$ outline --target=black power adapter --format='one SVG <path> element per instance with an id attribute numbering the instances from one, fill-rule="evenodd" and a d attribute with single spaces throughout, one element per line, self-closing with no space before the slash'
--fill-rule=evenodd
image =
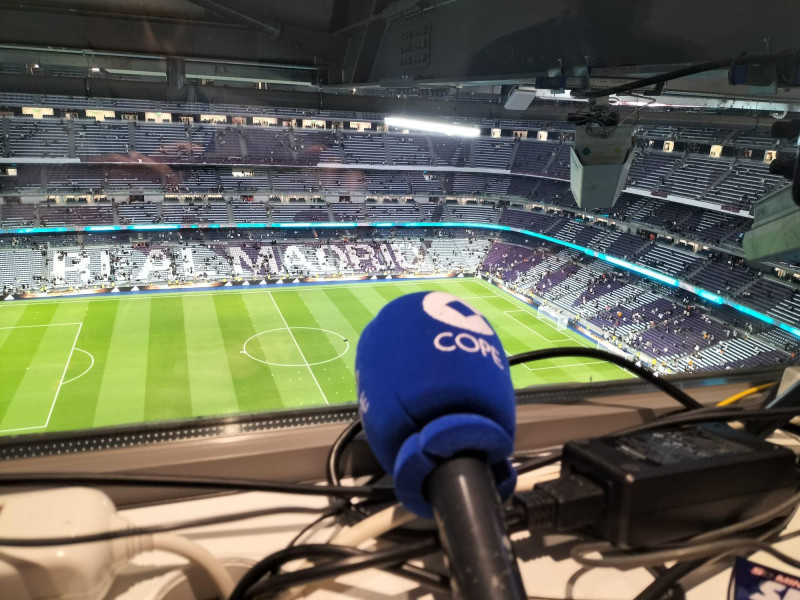
<path id="1" fill-rule="evenodd" d="M 789 449 L 767 442 L 746 432 L 716 423 L 567 442 L 563 449 L 561 478 L 537 485 L 533 492 L 521 495 L 517 505 L 529 529 L 566 531 L 581 528 L 620 547 L 642 547 L 677 541 L 763 513 L 792 496 L 797 490 L 796 456 Z"/>

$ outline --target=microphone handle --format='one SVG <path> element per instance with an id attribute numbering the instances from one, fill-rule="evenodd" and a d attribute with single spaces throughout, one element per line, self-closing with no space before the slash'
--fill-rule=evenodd
<path id="1" fill-rule="evenodd" d="M 501 503 L 488 464 L 480 459 L 469 457 L 455 457 L 436 468 L 429 477 L 427 487 L 442 545 L 448 558 L 453 596 L 460 600 L 528 600 L 525 591 L 504 521 Z"/>

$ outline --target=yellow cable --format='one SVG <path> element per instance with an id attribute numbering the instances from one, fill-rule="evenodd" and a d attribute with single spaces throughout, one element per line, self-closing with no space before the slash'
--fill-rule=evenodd
<path id="1" fill-rule="evenodd" d="M 717 404 L 718 407 L 727 406 L 736 402 L 744 398 L 765 390 L 773 386 L 774 382 L 752 387 L 727 398 Z"/>

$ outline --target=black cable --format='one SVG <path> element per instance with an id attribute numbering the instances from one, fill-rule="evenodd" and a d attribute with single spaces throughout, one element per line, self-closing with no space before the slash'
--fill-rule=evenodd
<path id="1" fill-rule="evenodd" d="M 300 559 L 312 560 L 316 558 L 361 557 L 374 554 L 354 547 L 326 544 L 312 544 L 290 547 L 267 556 L 252 567 L 239 581 L 229 600 L 241 600 L 250 595 L 250 588 L 260 581 L 265 576 L 276 573 L 284 564 Z M 433 543 L 429 539 L 426 543 Z M 420 574 L 421 569 L 415 572 Z"/>
<path id="2" fill-rule="evenodd" d="M 337 438 L 329 451 L 326 462 L 327 467 L 326 472 L 326 478 L 329 485 L 333 486 L 337 486 L 341 485 L 339 464 L 345 449 L 363 429 L 363 425 L 358 417 L 346 427 Z"/>
<path id="3" fill-rule="evenodd" d="M 341 478 L 342 474 L 341 461 L 345 451 L 349 445 L 363 430 L 363 423 L 357 418 L 348 425 L 337 438 L 329 451 L 326 461 L 326 479 L 330 485 L 341 485 Z M 372 508 L 374 504 L 385 504 L 381 501 L 371 501 L 367 500 L 356 503 L 348 499 L 343 499 L 341 510 L 342 520 L 347 525 L 351 525 L 368 517 L 375 512 Z M 425 531 L 403 526 L 394 529 L 382 535 L 383 539 L 397 543 L 403 543 L 420 540 L 421 537 L 428 537 L 433 535 L 433 531 Z M 381 473 L 374 475 L 370 483 L 384 476 L 382 470 Z"/>
<path id="4" fill-rule="evenodd" d="M 291 572 L 274 575 L 262 581 L 249 586 L 242 598 L 252 598 L 262 594 L 267 595 L 276 593 L 284 589 L 298 585 L 304 585 L 315 581 L 337 577 L 344 574 L 370 568 L 383 568 L 401 563 L 413 558 L 421 557 L 439 549 L 438 540 L 430 539 L 421 542 L 411 543 L 373 552 L 365 552 L 361 555 L 353 555 L 330 562 Z M 294 550 L 299 550 L 310 546 L 297 546 Z M 232 595 L 230 600 L 239 600 L 236 596 Z M 281 559 L 281 564 L 288 562 Z M 360 553 L 358 549 L 350 549 Z"/>
<path id="5" fill-rule="evenodd" d="M 549 348 L 531 351 L 512 356 L 508 359 L 511 366 L 540 360 L 564 357 L 581 357 L 598 358 L 614 364 L 631 372 L 653 384 L 688 409 L 703 408 L 701 404 L 670 382 L 656 375 L 647 369 L 638 366 L 630 360 L 615 354 L 593 348 L 579 347 L 564 347 L 560 348 Z"/>
<path id="6" fill-rule="evenodd" d="M 340 463 L 345 450 L 360 432 L 363 431 L 363 425 L 359 418 L 355 418 L 339 435 L 330 449 L 326 461 L 326 479 L 329 485 L 337 486 L 341 485 L 341 470 Z M 354 503 L 347 499 L 342 506 L 342 513 L 349 518 L 349 525 L 368 516 L 369 514 L 365 507 Z"/>
<path id="7" fill-rule="evenodd" d="M 696 560 L 685 562 L 675 564 L 660 575 L 635 597 L 634 600 L 661 600 L 671 590 L 682 590 L 678 583 L 681 579 L 707 562 L 707 559 L 696 559 Z"/>
<path id="8" fill-rule="evenodd" d="M 786 52 L 777 52 L 764 54 L 731 58 L 694 64 L 647 78 L 599 90 L 572 90 L 571 97 L 579 99 L 588 99 L 608 96 L 630 91 L 656 84 L 699 73 L 722 68 L 730 69 L 737 65 L 748 65 L 780 62 L 784 59 L 791 59 L 794 54 Z"/>
<path id="9" fill-rule="evenodd" d="M 352 547 L 327 544 L 311 544 L 299 546 L 291 546 L 269 555 L 251 567 L 240 579 L 228 600 L 243 600 L 249 589 L 264 577 L 277 571 L 284 564 L 299 559 L 311 559 L 315 557 L 348 556 L 356 555 L 358 550 Z"/>
<path id="10" fill-rule="evenodd" d="M 584 566 L 596 567 L 626 569 L 642 567 L 655 564 L 661 564 L 675 560 L 680 562 L 702 558 L 709 559 L 715 556 L 719 558 L 732 554 L 744 555 L 747 550 L 747 555 L 760 551 L 770 554 L 782 562 L 796 569 L 800 567 L 800 561 L 778 550 L 768 543 L 748 538 L 730 538 L 730 539 L 652 551 L 630 555 L 621 551 L 612 556 L 606 556 L 604 551 L 597 548 L 592 548 L 593 544 L 585 544 L 571 549 L 569 556 Z M 586 558 L 587 553 L 597 551 L 601 553 L 602 557 L 598 559 Z"/>
<path id="11" fill-rule="evenodd" d="M 409 563 L 405 563 L 400 567 L 389 567 L 384 570 L 398 574 L 410 580 L 415 581 L 433 591 L 449 595 L 452 591 L 449 577 L 430 571 Z"/>
<path id="12" fill-rule="evenodd" d="M 662 600 L 686 600 L 684 591 L 682 587 L 677 585 L 670 588 L 668 594 L 663 596 Z M 664 566 L 656 566 L 654 567 L 646 567 L 646 569 L 655 579 L 663 575 L 668 569 Z"/>
<path id="13" fill-rule="evenodd" d="M 516 469 L 517 473 L 521 474 L 536 470 L 555 463 L 561 460 L 561 451 L 558 451 L 543 457 L 538 457 L 522 462 Z"/>
<path id="14" fill-rule="evenodd" d="M 677 583 L 694 571 L 706 565 L 710 565 L 715 562 L 748 547 L 748 543 L 759 544 L 764 544 L 766 540 L 774 538 L 793 519 L 794 512 L 779 520 L 777 525 L 770 523 L 760 525 L 749 531 L 756 538 L 747 538 L 734 545 L 733 551 L 727 551 L 715 556 L 685 560 L 680 560 L 639 593 L 633 600 L 662 600 L 670 589 L 675 590 L 683 590 Z M 674 551 L 681 546 L 674 545 L 656 546 L 650 550 L 666 549 Z M 773 549 L 767 550 L 761 546 L 756 549 L 765 551 L 774 555 L 777 551 Z M 785 557 L 777 552 L 779 561 L 789 557 Z M 719 540 L 728 537 L 724 534 L 719 534 Z M 692 547 L 690 539 L 689 543 L 684 547 L 688 549 Z M 703 534 L 692 539 L 698 539 L 709 534 Z M 775 540 L 775 544 L 780 541 L 780 538 Z M 751 551 L 757 550 L 750 547 Z"/>
<path id="15" fill-rule="evenodd" d="M 759 408 L 765 409 L 776 397 L 781 384 L 779 380 L 770 388 L 766 392 L 764 396 L 759 405 Z"/>
<path id="16" fill-rule="evenodd" d="M 0 486 L 35 486 L 42 484 L 53 486 L 70 486 L 75 485 L 98 486 L 118 486 L 230 490 L 245 491 L 258 491 L 289 494 L 330 496 L 347 498 L 358 497 L 386 500 L 394 499 L 394 492 L 390 488 L 366 486 L 323 486 L 310 484 L 253 479 L 219 478 L 170 475 L 161 475 L 70 473 L 2 473 L 0 477 Z"/>
<path id="17" fill-rule="evenodd" d="M 336 516 L 342 512 L 343 508 L 343 504 L 339 503 L 339 505 L 333 507 L 324 512 L 316 519 L 312 521 L 302 528 L 298 533 L 287 545 L 287 547 L 294 547 L 306 533 L 321 523 L 326 519 Z"/>
<path id="18" fill-rule="evenodd" d="M 676 427 L 682 425 L 718 421 L 749 421 L 766 420 L 778 418 L 789 418 L 800 416 L 800 406 L 791 408 L 773 409 L 764 410 L 760 409 L 725 409 L 702 411 L 694 411 L 670 417 L 660 419 L 647 423 L 628 428 L 609 434 L 604 437 L 612 437 L 624 435 L 629 435 L 666 427 Z"/>
<path id="19" fill-rule="evenodd" d="M 782 425 L 779 429 L 795 436 L 800 436 L 800 426 L 792 423 L 787 423 Z"/>
<path id="20" fill-rule="evenodd" d="M 795 407 L 800 405 L 800 385 L 795 384 L 790 386 L 778 397 L 778 392 L 779 384 L 776 384 L 769 392 L 768 397 L 772 398 L 763 402 L 763 407 L 769 411 L 779 408 Z M 748 432 L 762 438 L 766 438 L 788 422 L 790 418 L 786 418 L 755 424 L 749 424 L 746 428 Z M 774 395 L 771 393 L 775 391 Z"/>
<path id="21" fill-rule="evenodd" d="M 325 509 L 297 507 L 281 507 L 277 508 L 264 509 L 175 522 L 143 527 L 137 527 L 121 530 L 114 530 L 77 536 L 46 538 L 0 538 L 0 546 L 27 547 L 36 547 L 70 545 L 111 540 L 142 535 L 150 535 L 178 530 L 212 525 L 234 521 L 274 515 L 291 513 L 300 514 L 316 514 Z"/>

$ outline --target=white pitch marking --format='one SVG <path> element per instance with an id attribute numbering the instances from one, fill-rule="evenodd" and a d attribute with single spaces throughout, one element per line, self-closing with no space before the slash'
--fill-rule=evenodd
<path id="1" fill-rule="evenodd" d="M 37 325 L 26 325 L 8 326 L 0 327 L 0 329 L 4 330 L 8 329 L 29 328 L 43 327 L 60 326 L 79 326 L 83 324 L 75 322 L 76 323 L 52 323 Z"/>
<path id="2" fill-rule="evenodd" d="M 33 426 L 17 428 L 6 429 L 0 430 L 0 433 L 8 433 L 20 431 L 24 431 L 44 428 L 47 425 L 39 425 L 37 426 Z"/>
<path id="3" fill-rule="evenodd" d="M 287 322 L 284 317 L 273 296 L 271 291 L 268 293 L 291 338 L 294 342 L 305 364 L 324 400 L 326 404 L 329 404 L 328 400 L 321 387 L 310 365 L 306 359 Z"/>
<path id="4" fill-rule="evenodd" d="M 247 352 L 246 347 L 251 340 L 265 334 L 275 331 L 284 331 L 284 328 L 277 328 L 263 331 L 253 335 L 244 342 L 241 353 L 256 361 L 269 366 L 292 367 L 300 367 L 305 365 L 297 364 L 279 363 L 258 359 Z M 302 329 L 320 331 L 340 337 L 345 343 L 345 349 L 335 357 L 321 361 L 311 363 L 305 362 L 309 366 L 314 366 L 323 364 L 334 361 L 343 356 L 347 353 L 350 347 L 350 343 L 339 333 L 326 329 L 313 327 L 295 326 L 290 329 Z"/>
<path id="5" fill-rule="evenodd" d="M 551 343 L 555 343 L 569 341 L 573 341 L 569 338 L 563 337 L 560 339 L 552 339 L 546 338 L 538 332 L 515 317 L 509 313 L 516 312 L 523 312 L 519 309 L 515 311 L 504 311 L 504 314 L 539 337 L 546 342 Z"/>
<path id="6" fill-rule="evenodd" d="M 97 297 L 90 295 L 84 295 L 80 297 L 62 296 L 51 299 L 32 298 L 15 300 L 15 305 L 26 303 L 44 304 L 109 301 L 123 301 L 144 300 L 156 298 L 162 295 L 172 297 L 181 297 L 194 296 L 199 293 L 210 292 L 216 294 L 253 294 L 264 293 L 265 289 L 250 289 L 213 287 L 215 288 L 201 288 L 187 292 L 174 292 L 165 290 L 159 293 L 149 293 L 142 295 L 106 296 Z M 350 288 L 356 288 L 361 284 L 386 285 L 423 285 L 427 281 L 439 283 L 445 281 L 464 281 L 451 278 L 432 278 L 428 279 L 410 281 L 400 280 L 380 280 L 376 281 L 366 280 L 360 283 L 337 283 L 317 285 L 294 285 L 283 288 L 276 286 L 269 293 L 281 292 Z"/>
<path id="7" fill-rule="evenodd" d="M 62 383 L 65 384 L 70 383 L 76 380 L 84 375 L 90 371 L 93 367 L 95 363 L 95 360 L 92 354 L 84 350 L 79 348 L 75 348 L 75 350 L 83 353 L 89 356 L 91 360 L 89 367 L 85 371 L 78 375 Z"/>
<path id="8" fill-rule="evenodd" d="M 526 364 L 529 371 L 534 371 L 554 369 L 559 369 L 575 367 L 597 364 L 611 364 L 604 361 L 597 360 L 599 361 L 595 361 L 580 363 L 569 364 L 557 366 L 543 367 L 530 367 Z"/>
<path id="9" fill-rule="evenodd" d="M 79 323 L 78 330 L 74 339 L 72 347 L 60 381 L 53 401 L 50 408 L 44 427 L 48 426 L 61 388 L 63 384 L 63 380 L 76 347 L 77 341 L 82 330 L 82 323 Z"/>
<path id="10" fill-rule="evenodd" d="M 489 283 L 488 283 L 483 280 L 478 281 L 484 286 L 488 286 L 492 290 L 494 294 L 505 300 L 513 305 L 518 306 L 511 299 L 504 296 L 494 288 L 496 287 Z M 577 342 L 581 344 L 582 346 L 587 347 L 594 347 L 594 345 L 588 343 L 583 336 L 578 335 Z M 517 309 L 519 311 L 525 312 L 529 314 L 534 315 L 525 304 L 526 307 Z M 538 320 L 542 321 L 554 330 L 559 331 L 545 320 L 540 319 Z M 619 370 L 628 373 L 625 369 L 616 365 Z M 534 370 L 529 367 L 528 366 L 529 370 Z M 513 299 L 523 302 L 515 298 Z M 570 337 L 570 341 L 576 341 L 572 340 Z M 511 310 L 507 312 L 512 312 Z M 604 362 L 603 360 L 599 362 Z M 613 364 L 612 362 L 608 364 Z"/>
<path id="11" fill-rule="evenodd" d="M 497 296 L 506 301 L 514 306 L 520 306 L 512 300 L 516 300 L 522 304 L 522 301 L 505 292 L 505 295 L 499 291 L 490 283 L 483 280 L 479 280 L 478 283 L 489 289 Z M 595 347 L 584 340 L 586 339 L 579 335 L 577 340 L 568 337 L 569 341 L 575 341 L 585 347 Z M 534 315 L 539 320 L 558 333 L 560 333 L 554 326 L 545 319 L 539 319 L 539 316 Z M 530 307 L 526 304 L 526 308 L 520 309 L 532 315 L 534 314 L 530 309 Z"/>

